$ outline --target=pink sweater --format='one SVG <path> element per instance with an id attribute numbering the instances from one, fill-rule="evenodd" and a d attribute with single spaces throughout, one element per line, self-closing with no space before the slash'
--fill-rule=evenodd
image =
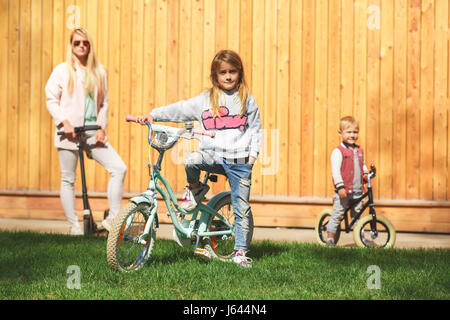
<path id="1" fill-rule="evenodd" d="M 66 62 L 58 65 L 54 68 L 45 88 L 46 98 L 46 105 L 49 112 L 52 117 L 55 124 L 58 127 L 62 126 L 62 121 L 67 120 L 75 127 L 84 126 L 85 100 L 86 100 L 82 70 L 77 65 L 76 70 L 76 80 L 74 86 L 73 94 L 71 96 L 67 89 L 69 75 Z M 97 101 L 97 88 L 94 93 L 94 98 L 97 114 L 97 125 L 105 129 L 107 125 L 107 120 L 108 100 L 106 71 L 101 67 L 104 72 L 105 80 L 105 90 L 102 101 Z M 63 136 L 58 136 L 55 131 L 54 142 L 55 147 L 64 149 L 77 150 L 78 148 L 76 143 L 70 141 Z"/>

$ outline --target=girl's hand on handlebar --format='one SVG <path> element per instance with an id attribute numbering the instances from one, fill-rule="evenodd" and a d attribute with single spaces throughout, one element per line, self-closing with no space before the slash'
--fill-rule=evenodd
<path id="1" fill-rule="evenodd" d="M 347 194 L 344 188 L 338 190 L 338 194 L 341 199 L 345 199 L 347 198 Z"/>
<path id="2" fill-rule="evenodd" d="M 146 115 L 137 116 L 136 118 L 136 122 L 142 125 L 145 125 L 146 120 L 147 121 L 151 124 L 152 124 L 154 119 L 153 118 L 150 114 L 148 114 Z"/>

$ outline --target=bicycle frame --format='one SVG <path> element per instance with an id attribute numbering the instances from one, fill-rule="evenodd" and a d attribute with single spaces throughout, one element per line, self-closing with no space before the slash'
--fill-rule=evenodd
<path id="1" fill-rule="evenodd" d="M 166 149 L 162 150 L 158 149 L 151 141 L 151 124 L 147 122 L 149 129 L 149 144 L 160 152 L 158 158 L 157 165 L 149 164 L 149 171 L 150 181 L 147 190 L 139 195 L 129 200 L 136 204 L 147 203 L 151 206 L 151 210 L 142 235 L 140 238 L 143 239 L 148 235 L 155 219 L 158 225 L 157 211 L 158 205 L 156 194 L 159 193 L 163 199 L 167 208 L 172 222 L 176 230 L 188 238 L 192 238 L 195 231 L 195 236 L 200 237 L 204 237 L 226 235 L 230 235 L 234 234 L 233 226 L 217 212 L 208 205 L 200 204 L 194 209 L 188 212 L 181 208 L 169 183 L 161 174 L 160 170 L 162 161 L 165 151 L 171 148 L 176 142 Z M 215 231 L 207 232 L 206 229 L 210 216 L 214 216 L 226 225 L 230 229 L 223 231 Z M 192 215 L 191 221 L 188 227 L 185 227 L 178 222 L 177 215 L 179 211 L 183 216 Z M 129 218 L 126 229 L 133 219 L 134 215 Z M 222 197 L 224 193 L 220 193 L 214 197 Z M 197 217 L 201 211 L 201 216 L 197 221 Z M 213 197 L 209 203 L 215 202 Z M 161 182 L 161 185 L 157 182 Z"/>
<path id="2" fill-rule="evenodd" d="M 371 176 L 369 173 L 368 180 L 368 184 L 367 191 L 360 197 L 352 201 L 348 208 L 345 209 L 344 213 L 345 233 L 349 233 L 354 224 L 357 222 L 365 210 L 369 207 L 369 212 L 372 216 L 374 222 L 376 219 L 376 213 L 374 208 L 373 195 L 371 183 Z M 350 224 L 349 222 L 350 210 L 363 201 L 366 197 L 369 200 L 364 204 L 359 212 L 352 218 Z M 371 222 L 371 227 L 372 231 L 376 232 L 376 223 Z"/>

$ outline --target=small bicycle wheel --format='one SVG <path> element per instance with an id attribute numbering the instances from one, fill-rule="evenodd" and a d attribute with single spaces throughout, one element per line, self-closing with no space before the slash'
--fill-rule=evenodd
<path id="1" fill-rule="evenodd" d="M 353 234 L 355 243 L 360 247 L 377 247 L 388 248 L 392 247 L 395 243 L 396 239 L 396 233 L 395 229 L 390 221 L 386 218 L 377 214 L 376 219 L 376 232 L 372 231 L 371 225 L 373 220 L 372 215 L 367 215 L 369 216 L 362 217 L 355 225 Z"/>
<path id="2" fill-rule="evenodd" d="M 235 239 L 235 235 L 219 235 L 206 238 L 206 242 L 204 248 L 210 253 L 213 258 L 217 258 L 224 261 L 231 259 L 234 252 Z M 230 224 L 234 226 L 234 218 L 233 207 L 231 201 L 231 196 L 227 195 L 216 203 L 213 209 L 219 213 Z M 229 227 L 216 217 L 215 216 L 211 216 L 206 227 L 208 232 L 229 230 Z M 253 216 L 251 216 L 249 223 L 249 232 L 247 240 L 247 246 L 250 244 L 253 236 L 254 225 Z"/>
<path id="3" fill-rule="evenodd" d="M 327 237 L 327 228 L 331 215 L 332 210 L 330 209 L 325 209 L 318 215 L 315 226 L 315 231 L 316 237 L 319 243 L 320 244 L 325 246 L 326 245 Z M 335 236 L 335 244 L 337 244 L 339 240 L 341 232 L 341 227 L 339 226 L 336 231 Z"/>
<path id="4" fill-rule="evenodd" d="M 110 267 L 115 270 L 126 271 L 133 271 L 142 267 L 147 261 L 152 251 L 156 237 L 156 221 L 153 222 L 148 235 L 143 234 L 150 210 L 149 204 L 141 204 L 137 205 L 131 202 L 122 208 L 115 220 L 108 237 L 107 244 L 107 260 Z"/>

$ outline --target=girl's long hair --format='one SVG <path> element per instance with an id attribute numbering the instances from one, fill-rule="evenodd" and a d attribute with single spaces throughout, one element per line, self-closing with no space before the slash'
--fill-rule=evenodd
<path id="1" fill-rule="evenodd" d="M 68 45 L 67 52 L 66 60 L 69 72 L 68 89 L 69 94 L 72 95 L 74 89 L 75 77 L 75 66 L 77 59 L 75 55 L 73 54 L 72 49 L 73 36 L 76 33 L 85 37 L 89 42 L 89 52 L 87 58 L 86 72 L 85 83 L 84 83 L 87 96 L 90 92 L 94 93 L 94 92 L 97 87 L 97 101 L 101 102 L 105 89 L 105 76 L 100 66 L 96 57 L 94 46 L 92 38 L 86 29 L 78 28 L 73 30 L 70 36 L 70 41 Z"/>
<path id="2" fill-rule="evenodd" d="M 220 98 L 222 91 L 220 88 L 217 75 L 219 71 L 220 66 L 223 61 L 230 64 L 238 70 L 239 76 L 238 82 L 237 86 L 238 94 L 241 104 L 241 117 L 244 115 L 248 96 L 248 90 L 245 78 L 244 70 L 242 61 L 239 55 L 235 52 L 231 50 L 222 50 L 217 53 L 213 60 L 211 64 L 211 72 L 210 76 L 212 84 L 212 88 L 210 90 L 209 96 L 211 113 L 215 116 L 213 117 L 220 116 L 219 112 L 220 106 Z"/>

